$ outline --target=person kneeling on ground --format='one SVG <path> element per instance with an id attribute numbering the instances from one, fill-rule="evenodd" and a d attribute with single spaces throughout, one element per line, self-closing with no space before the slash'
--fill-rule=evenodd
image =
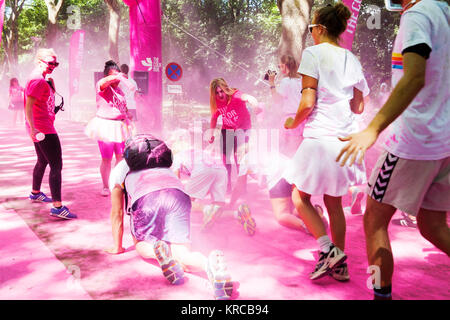
<path id="1" fill-rule="evenodd" d="M 142 134 L 130 138 L 126 143 L 122 161 L 114 168 L 110 177 L 111 199 L 111 215 L 112 231 L 114 246 L 106 251 L 112 254 L 119 254 L 125 251 L 122 245 L 123 232 L 124 202 L 125 198 L 129 208 L 131 231 L 137 252 L 141 256 L 146 259 L 154 258 L 158 261 L 165 277 L 172 284 L 184 284 L 184 271 L 198 272 L 204 269 L 213 287 L 216 299 L 230 299 L 233 291 L 233 284 L 225 264 L 223 253 L 217 250 L 212 251 L 208 258 L 199 252 L 191 252 L 190 247 L 190 221 L 191 199 L 184 191 L 181 182 L 170 169 L 172 162 L 172 152 L 164 142 L 150 135 Z"/>

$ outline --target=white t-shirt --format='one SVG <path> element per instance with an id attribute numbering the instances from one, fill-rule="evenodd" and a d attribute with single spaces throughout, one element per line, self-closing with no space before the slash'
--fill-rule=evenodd
<path id="1" fill-rule="evenodd" d="M 115 166 L 110 175 L 109 182 L 111 192 L 115 186 L 118 185 L 123 189 L 125 187 L 130 198 L 130 207 L 136 200 L 149 193 L 164 189 L 173 188 L 178 189 L 184 192 L 184 188 L 181 182 L 171 170 L 170 168 L 159 168 L 147 169 L 129 173 L 130 170 L 125 160 L 122 160 Z"/>
<path id="2" fill-rule="evenodd" d="M 450 47 L 449 8 L 446 3 L 432 0 L 422 0 L 404 13 L 401 18 L 399 31 L 394 44 L 392 58 L 392 83 L 394 87 L 403 75 L 403 62 L 402 54 L 403 50 L 412 46 L 423 43 L 427 44 L 432 50 L 426 64 L 425 85 L 407 108 L 392 124 L 385 144 L 387 151 L 401 158 L 416 160 L 434 160 L 450 157 L 450 60 L 449 51 Z"/>
<path id="3" fill-rule="evenodd" d="M 285 115 L 290 114 L 296 114 L 300 103 L 301 98 L 302 82 L 302 78 L 294 78 L 284 77 L 281 81 L 276 91 L 282 96 L 282 100 L 283 112 Z"/>
<path id="4" fill-rule="evenodd" d="M 367 96 L 370 92 L 359 61 L 349 50 L 332 45 L 328 43 L 323 43 L 306 48 L 303 52 L 299 70 L 302 75 L 306 75 L 318 79 L 317 98 L 316 105 L 307 119 L 303 133 L 303 138 L 318 138 L 330 140 L 334 140 L 338 137 L 342 137 L 358 131 L 358 126 L 356 122 L 354 113 L 351 111 L 349 102 L 353 97 L 353 88 L 355 87 L 363 93 L 363 96 Z"/>
<path id="5" fill-rule="evenodd" d="M 138 88 L 137 84 L 134 79 L 130 78 L 128 78 L 128 80 L 132 85 L 135 88 L 131 89 L 129 88 L 121 82 L 120 81 L 119 86 L 124 93 L 125 94 L 125 98 L 127 102 L 127 105 L 128 109 L 136 109 L 136 104 L 134 96 L 135 96 L 135 93 Z"/>

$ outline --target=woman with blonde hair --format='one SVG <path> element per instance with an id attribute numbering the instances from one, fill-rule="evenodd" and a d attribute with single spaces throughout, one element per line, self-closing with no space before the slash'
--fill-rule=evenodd
<path id="1" fill-rule="evenodd" d="M 25 108 L 26 124 L 27 130 L 34 144 L 37 157 L 37 161 L 33 171 L 32 191 L 28 198 L 34 202 L 53 202 L 53 207 L 50 211 L 50 215 L 58 218 L 69 219 L 78 218 L 75 214 L 71 213 L 67 207 L 62 205 L 61 198 L 61 182 L 62 178 L 61 173 L 63 164 L 62 159 L 62 153 L 60 141 L 54 126 L 56 108 L 55 107 L 55 85 L 52 78 L 46 79 L 47 75 L 51 74 L 58 65 L 56 54 L 53 49 L 48 49 L 42 48 L 37 51 L 35 62 L 36 66 L 32 73 L 28 79 L 25 90 Z M 47 197 L 40 189 L 42 181 L 47 165 L 50 166 L 49 182 L 52 198 Z"/>
<path id="2" fill-rule="evenodd" d="M 218 117 L 222 117 L 221 139 L 222 155 L 222 160 L 227 172 L 227 192 L 231 192 L 233 188 L 231 184 L 231 173 L 232 165 L 229 159 L 232 149 L 238 175 L 240 172 L 240 164 L 238 158 L 238 150 L 244 150 L 244 154 L 248 152 L 249 131 L 251 128 L 251 115 L 246 103 L 248 103 L 255 108 L 256 113 L 261 111 L 256 98 L 250 95 L 243 93 L 235 88 L 230 88 L 223 78 L 216 78 L 211 81 L 210 86 L 210 106 L 211 114 L 210 129 L 216 129 Z M 238 184 L 236 187 L 241 191 L 240 194 L 246 194 L 246 175 L 240 175 L 238 179 Z M 250 219 L 250 211 L 247 206 L 240 206 L 241 210 L 238 213 L 245 221 Z M 214 136 L 211 136 L 210 143 L 214 142 Z M 214 212 L 206 214 L 214 217 Z"/>

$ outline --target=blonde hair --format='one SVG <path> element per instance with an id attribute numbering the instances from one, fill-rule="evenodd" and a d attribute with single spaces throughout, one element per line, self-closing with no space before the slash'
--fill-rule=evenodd
<path id="1" fill-rule="evenodd" d="M 217 110 L 216 95 L 216 91 L 217 87 L 220 87 L 224 92 L 227 96 L 228 101 L 230 98 L 237 90 L 236 88 L 230 88 L 226 82 L 223 78 L 216 78 L 211 81 L 210 86 L 210 105 L 211 115 L 215 115 L 214 114 Z"/>
<path id="2" fill-rule="evenodd" d="M 38 49 L 35 57 L 35 61 L 36 63 L 45 58 L 50 57 L 54 57 L 56 58 L 57 56 L 53 48 L 41 48 L 39 49 Z"/>

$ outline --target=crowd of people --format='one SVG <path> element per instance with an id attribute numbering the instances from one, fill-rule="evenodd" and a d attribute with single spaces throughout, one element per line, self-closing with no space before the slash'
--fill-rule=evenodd
<path id="1" fill-rule="evenodd" d="M 365 112 L 365 101 L 370 91 L 360 62 L 354 54 L 340 46 L 340 38 L 352 13 L 342 2 L 315 10 L 309 27 L 315 45 L 305 48 L 299 63 L 290 55 L 282 55 L 279 61 L 280 74 L 268 73 L 271 96 L 280 114 L 273 122 L 280 133 L 280 150 L 255 164 L 250 161 L 252 117 L 264 111 L 264 106 L 254 97 L 228 85 L 223 77 L 210 81 L 210 124 L 199 145 L 192 143 L 195 130 L 187 130 L 188 143 L 183 148 L 175 147 L 176 141 L 156 137 L 151 134 L 136 134 L 133 124 L 132 101 L 138 86 L 128 76 L 128 67 L 109 60 L 104 65 L 104 77 L 96 83 L 97 114 L 86 126 L 85 134 L 98 142 L 101 158 L 100 171 L 103 187 L 100 195 L 111 197 L 111 215 L 113 246 L 106 251 L 112 254 L 122 254 L 123 222 L 126 213 L 130 215 L 131 232 L 139 256 L 158 260 L 166 280 L 175 285 L 184 283 L 184 271 L 204 271 L 212 285 L 216 299 L 231 299 L 233 292 L 233 283 L 221 251 L 213 250 L 208 257 L 190 248 L 190 222 L 192 207 L 198 205 L 203 215 L 203 229 L 210 228 L 218 218 L 227 214 L 241 223 L 246 233 L 251 236 L 257 231 L 247 197 L 248 177 L 263 176 L 275 217 L 280 225 L 310 234 L 317 242 L 319 257 L 309 279 L 315 280 L 329 275 L 339 281 L 348 281 L 350 277 L 346 260 L 346 219 L 341 197 L 352 193 L 352 213 L 361 213 L 362 187 L 367 184 L 367 205 L 364 215 L 364 227 L 369 265 L 380 266 L 381 286 L 374 286 L 374 299 L 392 299 L 393 256 L 387 228 L 397 209 L 417 222 L 417 227 L 426 239 L 450 256 L 450 232 L 446 219 L 450 204 L 450 123 L 449 70 L 448 66 L 450 34 L 448 26 L 449 12 L 447 3 L 430 0 L 391 0 L 403 12 L 393 51 L 392 89 L 361 131 L 357 117 Z M 49 215 L 65 219 L 78 218 L 61 201 L 61 145 L 53 124 L 55 119 L 55 84 L 49 76 L 58 65 L 56 53 L 50 49 L 39 49 L 36 56 L 36 67 L 23 90 L 16 79 L 11 79 L 10 94 L 11 110 L 18 110 L 24 103 L 27 129 L 35 147 L 37 159 L 33 172 L 31 200 L 54 203 Z M 364 155 L 389 126 L 384 149 L 367 180 Z M 42 178 L 48 164 L 50 168 L 49 182 L 51 198 L 41 191 Z M 311 203 L 311 196 L 321 196 L 329 219 L 320 205 Z M 237 171 L 233 180 L 231 154 Z M 222 121 L 221 129 L 217 131 L 219 117 Z"/>

